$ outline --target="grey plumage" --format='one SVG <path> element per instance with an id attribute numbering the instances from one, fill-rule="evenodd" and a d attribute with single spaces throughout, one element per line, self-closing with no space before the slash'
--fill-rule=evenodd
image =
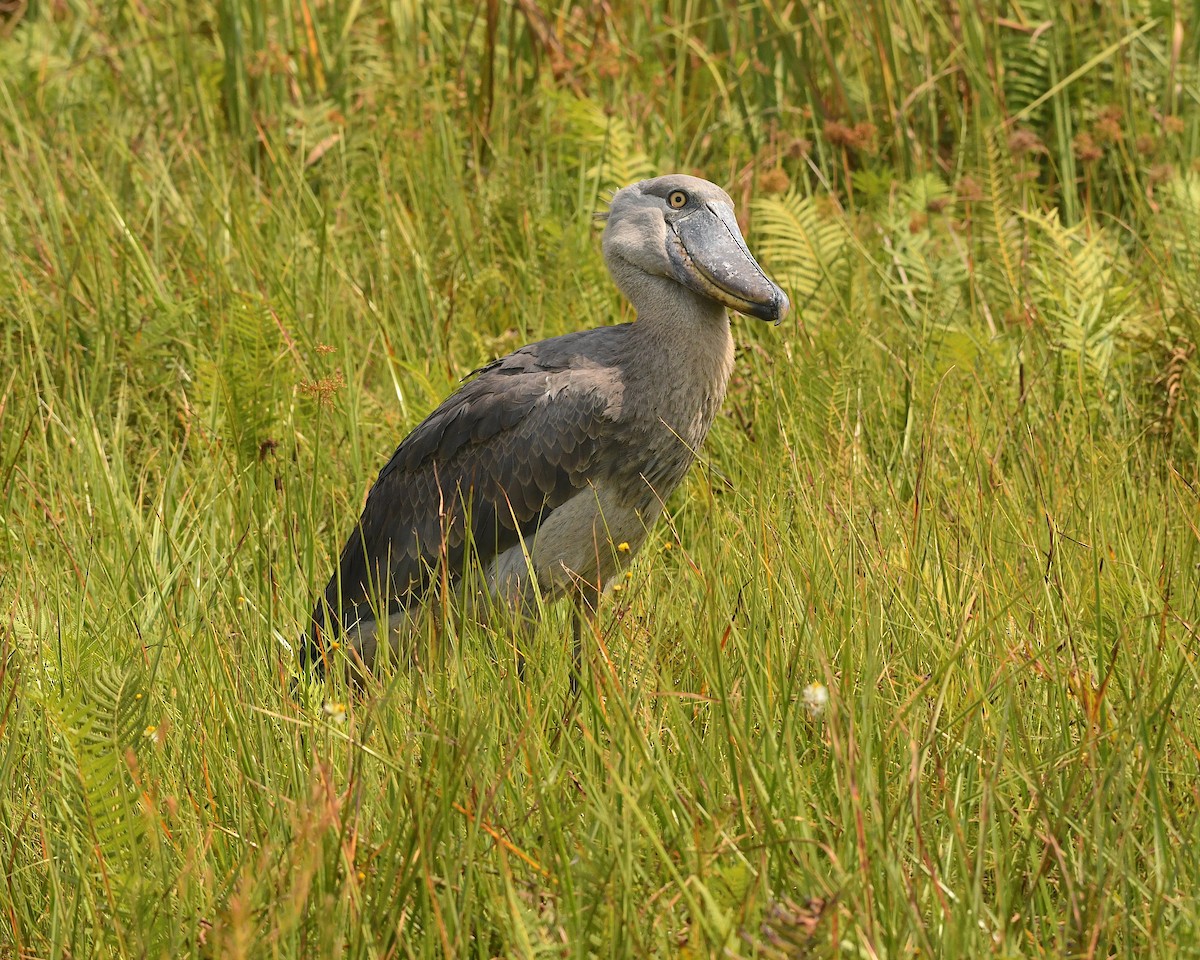
<path id="1" fill-rule="evenodd" d="M 638 548 L 666 498 L 685 475 L 718 410 L 732 366 L 732 341 L 725 306 L 778 321 L 788 308 L 787 297 L 764 274 L 742 242 L 727 195 L 706 181 L 675 174 L 635 184 L 618 192 L 611 203 L 604 239 L 605 257 L 613 277 L 638 310 L 637 322 L 577 332 L 531 344 L 480 369 L 403 440 L 376 480 L 359 521 L 342 550 L 338 568 L 314 611 L 305 656 L 322 661 L 328 640 L 348 633 L 365 661 L 373 658 L 377 599 L 392 624 L 404 624 L 406 611 L 424 599 L 436 577 L 455 585 L 463 578 L 469 542 L 490 592 L 512 605 L 529 600 L 535 587 L 549 600 L 574 589 L 591 598 Z"/>

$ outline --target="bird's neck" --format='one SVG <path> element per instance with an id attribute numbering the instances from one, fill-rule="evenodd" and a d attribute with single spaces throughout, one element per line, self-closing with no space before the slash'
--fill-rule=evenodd
<path id="1" fill-rule="evenodd" d="M 655 296 L 642 296 L 632 301 L 639 315 L 631 330 L 631 360 L 643 382 L 653 387 L 645 392 L 661 407 L 657 412 L 696 444 L 703 440 L 724 397 L 733 366 L 734 349 L 729 320 L 725 308 L 672 282 L 663 280 L 664 289 Z"/>
<path id="2" fill-rule="evenodd" d="M 685 365 L 698 373 L 709 365 L 704 358 L 720 361 L 733 350 L 728 316 L 724 307 L 685 288 L 675 282 L 657 278 L 646 278 L 635 296 L 630 298 L 637 312 L 637 320 L 633 327 L 634 339 L 640 349 L 639 355 L 656 364 Z"/>

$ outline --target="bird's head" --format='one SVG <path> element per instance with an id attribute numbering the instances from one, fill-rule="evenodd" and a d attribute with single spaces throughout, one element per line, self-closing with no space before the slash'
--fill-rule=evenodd
<path id="1" fill-rule="evenodd" d="M 640 277 L 646 275 L 674 282 L 711 301 L 736 311 L 779 323 L 790 308 L 787 295 L 765 273 L 749 251 L 738 226 L 730 197 L 720 188 L 705 180 L 680 173 L 642 181 L 619 190 L 611 201 L 602 245 L 610 271 L 623 291 L 637 304 Z"/>

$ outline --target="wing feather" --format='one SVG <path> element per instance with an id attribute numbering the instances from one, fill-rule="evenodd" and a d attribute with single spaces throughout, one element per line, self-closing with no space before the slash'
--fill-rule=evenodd
<path id="1" fill-rule="evenodd" d="M 345 544 L 338 566 L 313 614 L 314 636 L 325 627 L 325 608 L 330 612 L 329 634 L 338 634 L 343 620 L 370 615 L 372 598 L 385 598 L 391 613 L 421 600 L 441 562 L 453 582 L 461 577 L 468 538 L 482 564 L 531 535 L 548 514 L 580 491 L 604 459 L 603 450 L 610 441 L 622 391 L 618 367 L 594 362 L 573 365 L 550 351 L 539 357 L 539 349 L 556 341 L 544 341 L 486 366 L 428 416 L 400 445 L 380 473 L 369 494 L 361 518 Z"/>

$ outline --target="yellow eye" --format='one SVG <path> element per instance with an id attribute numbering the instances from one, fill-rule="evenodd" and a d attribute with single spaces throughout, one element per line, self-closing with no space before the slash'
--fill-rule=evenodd
<path id="1" fill-rule="evenodd" d="M 688 196 L 684 191 L 677 190 L 670 193 L 668 200 L 671 207 L 675 209 L 679 209 L 685 206 L 688 201 Z"/>

